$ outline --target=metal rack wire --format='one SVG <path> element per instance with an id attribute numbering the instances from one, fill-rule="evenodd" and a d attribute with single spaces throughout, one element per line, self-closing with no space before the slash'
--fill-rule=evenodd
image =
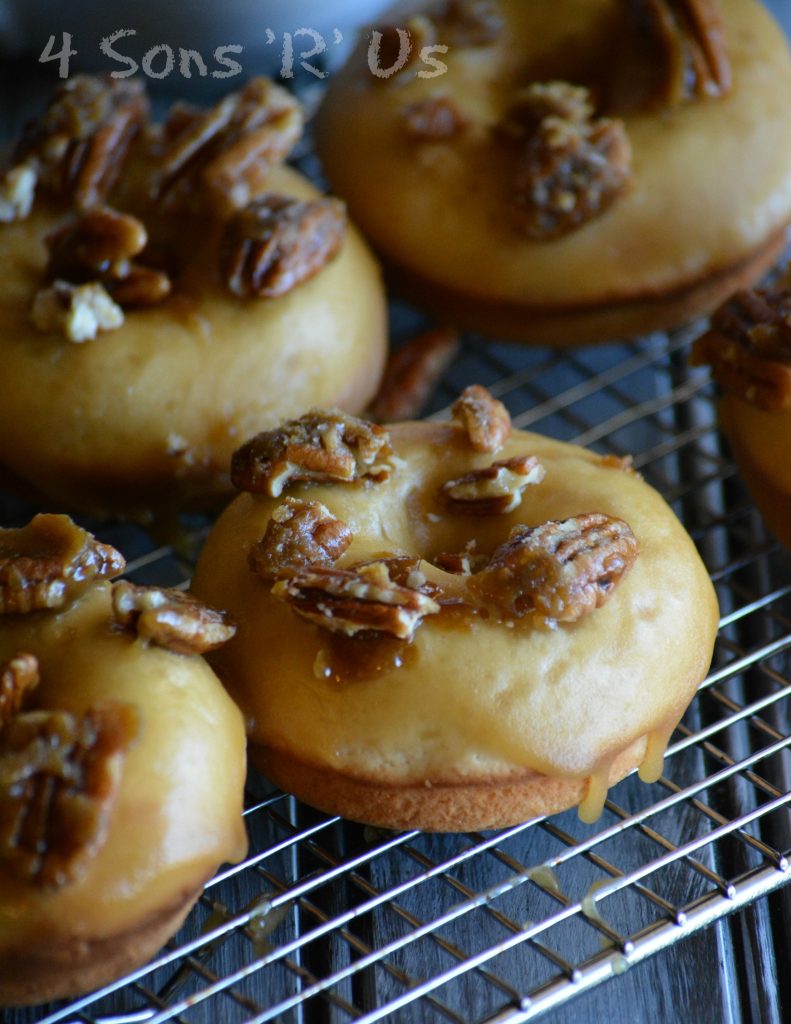
<path id="1" fill-rule="evenodd" d="M 249 782 L 246 817 L 251 843 L 249 858 L 222 871 L 211 883 L 185 926 L 154 962 L 102 991 L 68 1004 L 10 1014 L 7 1024 L 211 1022 L 432 1020 L 510 1024 L 533 1020 L 609 978 L 616 987 L 624 970 L 791 881 L 788 777 L 791 736 L 787 698 L 791 692 L 791 564 L 765 532 L 722 447 L 707 373 L 687 369 L 688 331 L 560 355 L 468 338 L 433 399 L 437 416 L 465 383 L 482 382 L 507 403 L 518 425 L 619 455 L 633 453 L 636 468 L 667 497 L 700 546 L 718 590 L 723 618 L 712 671 L 670 742 L 662 779 L 650 786 L 629 778 L 612 790 L 602 819 L 594 826 L 583 825 L 572 812 L 498 832 L 452 836 L 386 833 L 343 822 L 305 807 L 253 774 Z M 160 547 L 141 530 L 124 525 L 98 530 L 131 557 L 130 575 L 141 582 L 183 582 L 207 524 L 194 521 L 180 548 Z M 396 319 L 404 336 L 415 327 L 414 313 L 401 308 Z M 4 522 L 25 519 L 29 510 L 7 503 Z"/>

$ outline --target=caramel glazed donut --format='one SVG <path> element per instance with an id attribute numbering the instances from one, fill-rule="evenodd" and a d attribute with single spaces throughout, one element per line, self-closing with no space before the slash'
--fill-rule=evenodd
<path id="1" fill-rule="evenodd" d="M 778 257 L 791 213 L 791 124 L 786 108 L 791 89 L 791 62 L 783 33 L 757 0 L 421 0 L 391 9 L 330 84 L 317 121 L 316 142 L 330 180 L 408 294 L 453 322 L 488 333 L 533 342 L 569 345 L 673 326 L 686 321 L 757 278 Z"/>
<path id="2" fill-rule="evenodd" d="M 253 433 L 276 424 L 293 409 L 329 402 L 354 411 L 362 409 L 376 390 L 386 348 L 385 305 L 379 270 L 337 199 L 322 197 L 302 175 L 282 164 L 302 134 L 303 112 L 288 92 L 264 79 L 255 79 L 208 111 L 177 104 L 162 127 L 150 125 L 142 82 L 78 76 L 62 83 L 42 117 L 26 126 L 0 184 L 0 355 L 0 468 L 66 507 L 143 517 L 149 509 L 182 505 L 231 491 L 227 471 L 233 449 Z"/>
<path id="3" fill-rule="evenodd" d="M 710 364 L 715 380 L 723 392 L 719 407 L 720 421 L 729 441 L 740 470 L 770 529 L 785 546 L 791 549 L 791 464 L 788 457 L 791 446 L 791 266 L 770 286 L 738 293 L 712 316 L 711 327 L 695 343 L 692 359 L 694 365 Z"/>
<path id="4" fill-rule="evenodd" d="M 233 640 L 209 657 L 246 717 L 252 760 L 277 784 L 322 810 L 383 827 L 452 831 L 504 826 L 576 805 L 585 821 L 599 816 L 608 787 L 637 765 L 646 780 L 658 777 L 667 740 L 708 668 L 719 612 L 710 581 L 688 535 L 663 500 L 623 461 L 511 428 L 506 408 L 475 385 L 454 405 L 455 423 L 412 422 L 381 428 L 335 412 L 313 412 L 250 441 L 235 454 L 231 476 L 242 492 L 217 521 L 201 554 L 193 586 L 195 594 L 232 614 L 239 628 Z"/>
<path id="5" fill-rule="evenodd" d="M 245 738 L 241 716 L 205 661 L 196 655 L 225 641 L 234 630 L 225 617 L 181 593 L 108 580 L 125 567 L 121 554 L 77 527 L 65 516 L 39 515 L 26 528 L 0 530 L 0 1005 L 30 1004 L 75 995 L 102 985 L 145 962 L 178 928 L 203 887 L 222 862 L 242 859 L 247 847 L 241 812 L 245 769 Z"/>

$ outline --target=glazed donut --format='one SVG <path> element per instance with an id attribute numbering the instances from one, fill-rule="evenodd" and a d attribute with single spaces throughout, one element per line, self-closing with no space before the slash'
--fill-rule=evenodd
<path id="1" fill-rule="evenodd" d="M 723 392 L 719 407 L 720 422 L 730 444 L 740 470 L 758 507 L 771 530 L 786 547 L 791 548 L 791 466 L 787 457 L 791 443 L 791 333 L 789 327 L 791 312 L 791 268 L 787 268 L 777 281 L 766 287 L 738 293 L 713 314 L 710 327 L 694 344 L 692 362 L 696 365 L 711 364 L 714 378 Z"/>
<path id="2" fill-rule="evenodd" d="M 125 565 L 117 550 L 99 543 L 64 516 L 38 515 L 26 528 L 0 530 L 0 1005 L 32 1004 L 77 994 L 102 985 L 145 962 L 176 930 L 220 863 L 242 859 L 247 847 L 241 812 L 246 765 L 244 731 L 240 714 L 198 652 L 225 641 L 233 630 L 225 618 L 180 593 L 109 581 Z"/>
<path id="3" fill-rule="evenodd" d="M 230 610 L 239 628 L 233 640 L 209 657 L 246 718 L 252 760 L 277 784 L 322 810 L 383 827 L 446 831 L 499 827 L 578 804 L 586 821 L 599 815 L 608 787 L 638 765 L 644 778 L 658 778 L 666 742 L 708 668 L 719 615 L 713 589 L 691 541 L 662 498 L 622 461 L 511 428 L 506 409 L 474 386 L 455 404 L 456 423 L 404 422 L 386 429 L 334 412 L 314 412 L 249 441 L 234 455 L 233 478 L 242 492 L 215 523 L 199 559 L 192 590 L 203 600 Z"/>
<path id="4" fill-rule="evenodd" d="M 338 200 L 322 197 L 300 173 L 281 164 L 302 131 L 302 112 L 286 91 L 259 78 L 206 112 L 176 105 L 162 129 L 148 125 L 142 87 L 77 76 L 62 85 L 46 114 L 24 133 L 0 189 L 0 258 L 4 268 L 0 292 L 3 372 L 0 376 L 0 465 L 11 478 L 68 507 L 140 517 L 150 511 L 200 503 L 229 491 L 227 468 L 232 452 L 246 436 L 279 422 L 290 409 L 328 402 L 359 411 L 375 392 L 386 352 L 386 318 L 380 272 Z M 67 145 L 63 167 L 45 162 L 53 138 Z M 119 126 L 129 122 L 138 130 L 124 160 Z M 108 157 L 108 136 L 117 144 Z"/>
<path id="5" fill-rule="evenodd" d="M 791 130 L 782 99 L 791 92 L 791 62 L 782 32 L 757 0 L 555 0 L 424 0 L 397 5 L 365 40 L 328 88 L 317 122 L 316 144 L 330 180 L 405 292 L 447 321 L 497 336 L 556 345 L 577 344 L 678 325 L 755 280 L 777 259 L 791 214 Z"/>

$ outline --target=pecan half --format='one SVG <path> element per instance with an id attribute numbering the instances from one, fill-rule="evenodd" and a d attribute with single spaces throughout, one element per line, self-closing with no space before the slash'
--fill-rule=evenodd
<path id="1" fill-rule="evenodd" d="M 115 621 L 121 627 L 134 632 L 142 639 L 179 654 L 202 654 L 222 646 L 235 634 L 236 628 L 226 613 L 208 607 L 194 597 L 177 590 L 140 586 L 122 579 L 112 585 L 112 604 Z"/>
<path id="2" fill-rule="evenodd" d="M 0 733 L 0 861 L 20 879 L 53 889 L 79 880 L 103 845 L 122 775 L 125 754 L 139 732 L 137 714 L 130 704 L 114 703 L 92 709 L 80 717 L 64 711 L 39 711 L 17 715 Z"/>
<path id="3" fill-rule="evenodd" d="M 328 566 L 334 564 L 351 544 L 353 534 L 347 525 L 333 516 L 323 504 L 288 497 L 274 511 L 263 537 L 253 547 L 248 556 L 248 563 L 252 571 L 268 581 L 292 575 L 296 570 L 306 566 Z"/>
<path id="4" fill-rule="evenodd" d="M 469 122 L 452 97 L 437 95 L 406 106 L 400 112 L 401 123 L 404 131 L 409 138 L 418 142 L 439 142 L 452 140 L 460 135 Z"/>
<path id="5" fill-rule="evenodd" d="M 440 328 L 418 335 L 396 351 L 388 360 L 379 390 L 370 407 L 370 414 L 373 419 L 382 422 L 392 422 L 414 418 L 420 414 L 438 382 L 455 357 L 459 347 L 459 333 L 451 328 Z"/>
<path id="6" fill-rule="evenodd" d="M 61 608 L 95 580 L 113 577 L 121 572 L 126 564 L 123 556 L 111 546 L 100 543 L 88 532 L 76 526 L 67 515 L 39 514 L 27 526 L 17 529 L 0 529 L 0 613 L 27 613 L 35 610 Z"/>
<path id="7" fill-rule="evenodd" d="M 504 614 L 517 617 L 535 614 L 554 621 L 574 622 L 605 604 L 638 556 L 638 543 L 627 523 L 604 514 L 588 513 L 562 521 L 550 521 L 536 527 L 518 526 L 513 529 L 508 540 L 495 551 L 487 568 L 470 580 L 470 587 L 490 601 Z"/>
<path id="8" fill-rule="evenodd" d="M 494 398 L 487 389 L 479 385 L 470 385 L 453 404 L 451 411 L 454 419 L 461 423 L 474 450 L 483 453 L 494 453 L 507 441 L 511 434 L 512 428 L 510 415 L 504 404 Z"/>
<path id="9" fill-rule="evenodd" d="M 62 280 L 74 284 L 92 282 L 101 283 L 113 300 L 123 307 L 149 305 L 162 301 L 170 292 L 170 282 L 166 274 L 134 262 L 133 258 L 141 253 L 147 243 L 147 232 L 141 221 L 131 215 L 119 213 L 106 207 L 86 211 L 47 238 L 50 255 L 46 270 L 47 280 Z"/>
<path id="10" fill-rule="evenodd" d="M 279 497 L 290 482 L 350 483 L 365 479 L 380 481 L 387 479 L 391 473 L 389 434 L 383 428 L 336 410 L 325 411 L 314 410 L 296 420 L 289 421 L 274 430 L 260 433 L 236 451 L 232 457 L 231 472 L 232 483 L 239 490 Z"/>
<path id="11" fill-rule="evenodd" d="M 167 208 L 187 206 L 203 192 L 222 213 L 243 208 L 264 185 L 273 167 L 284 160 L 301 136 L 303 123 L 301 107 L 288 91 L 264 78 L 253 78 L 238 92 L 227 96 L 215 106 L 206 111 L 179 105 L 174 107 L 164 129 L 165 139 L 156 189 L 156 198 Z"/>
<path id="12" fill-rule="evenodd" d="M 434 15 L 433 19 L 441 31 L 442 41 L 452 46 L 461 48 L 485 46 L 499 39 L 504 27 L 504 21 L 497 2 L 493 0 L 447 0 L 438 13 Z"/>
<path id="13" fill-rule="evenodd" d="M 349 636 L 370 633 L 386 634 L 404 640 L 411 640 L 423 617 L 440 612 L 440 605 L 419 590 L 392 582 L 386 565 L 381 561 L 351 569 L 312 567 L 301 570 L 289 579 L 276 583 L 272 589 L 273 596 L 287 603 L 297 613 L 327 630 Z"/>
<path id="14" fill-rule="evenodd" d="M 101 204 L 120 175 L 130 144 L 146 119 L 148 110 L 144 89 L 140 79 L 126 80 L 79 75 L 65 81 L 57 88 L 45 114 L 27 124 L 14 153 L 13 163 L 16 168 L 25 167 L 33 171 L 40 187 L 61 198 L 72 197 L 78 209 L 86 209 Z"/>
<path id="15" fill-rule="evenodd" d="M 530 485 L 538 484 L 544 479 L 545 470 L 536 457 L 527 455 L 494 462 L 491 466 L 476 470 L 462 477 L 447 481 L 440 487 L 440 496 L 450 511 L 463 514 L 480 515 L 506 514 L 513 511 L 521 504 L 523 491 Z"/>
<path id="16" fill-rule="evenodd" d="M 39 684 L 39 674 L 38 661 L 32 654 L 21 652 L 4 664 L 0 664 L 0 732 L 21 710 L 26 694 Z"/>
<path id="17" fill-rule="evenodd" d="M 124 325 L 123 309 L 115 303 L 103 285 L 95 282 L 75 286 L 63 280 L 56 280 L 51 286 L 36 293 L 31 309 L 30 319 L 34 327 L 43 333 L 60 333 L 73 343 L 81 343 L 95 339 L 99 332 L 117 329 Z"/>
<path id="18" fill-rule="evenodd" d="M 732 84 L 732 75 L 725 42 L 725 33 L 719 0 L 630 0 L 629 8 L 638 32 L 638 41 L 634 48 L 642 66 L 643 74 L 649 74 L 648 102 L 656 105 L 673 107 L 698 98 L 723 96 L 729 92 Z"/>
<path id="19" fill-rule="evenodd" d="M 269 193 L 254 200 L 230 218 L 225 228 L 220 247 L 220 265 L 223 276 L 231 292 L 242 298 L 274 298 L 284 295 L 320 272 L 340 251 L 346 228 L 346 207 L 340 200 L 329 197 L 307 202 L 283 195 Z"/>
<path id="20" fill-rule="evenodd" d="M 780 412 L 791 409 L 791 274 L 787 272 L 775 286 L 738 292 L 711 315 L 711 327 L 694 343 L 691 359 L 692 365 L 710 364 L 715 380 L 723 390 L 729 392 L 765 411 Z"/>
<path id="21" fill-rule="evenodd" d="M 533 84 L 520 92 L 500 128 L 501 137 L 510 141 L 516 151 L 516 168 L 512 189 L 512 198 L 521 231 L 534 240 L 551 240 L 566 234 L 603 213 L 626 191 L 631 182 L 631 149 L 623 122 L 607 118 L 594 118 L 588 90 L 559 82 Z"/>

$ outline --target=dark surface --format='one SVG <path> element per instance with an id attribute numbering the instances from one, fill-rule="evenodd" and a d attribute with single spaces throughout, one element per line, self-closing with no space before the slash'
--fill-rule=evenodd
<path id="1" fill-rule="evenodd" d="M 661 1022 L 778 1024 L 791 1018 L 789 959 L 791 896 L 787 888 L 659 953 L 607 984 L 575 997 L 543 1018 L 560 1024 Z M 628 381 L 622 390 L 602 388 L 585 403 L 540 418 L 539 429 L 562 436 L 597 434 L 595 424 L 610 422 L 610 430 L 601 433 L 601 450 L 654 451 L 660 438 L 690 430 L 702 416 L 708 431 L 667 466 L 662 458 L 649 463 L 647 476 L 665 492 L 679 493 L 678 480 L 705 480 L 706 443 L 716 444 L 710 398 L 671 403 L 667 412 L 634 419 L 622 439 L 612 427 L 622 407 L 650 401 L 689 380 L 681 362 L 661 356 L 654 367 Z M 479 893 L 507 874 L 508 859 L 534 866 L 557 854 L 562 845 L 551 831 L 538 828 L 497 845 L 498 854 L 479 854 L 435 886 L 420 886 L 393 903 L 398 912 L 363 915 L 349 926 L 349 934 L 307 946 L 301 966 L 318 978 L 370 948 L 379 949 L 417 923 L 435 918 L 468 893 Z M 438 408 L 462 385 L 477 380 L 488 384 L 529 370 L 529 384 L 509 392 L 508 404 L 516 414 L 631 355 L 601 350 L 601 356 L 580 357 L 576 367 L 552 357 L 546 381 L 538 372 L 543 354 L 481 344 L 471 338 L 434 401 Z M 332 916 L 410 878 L 416 871 L 453 857 L 466 840 L 425 835 L 318 890 L 312 898 L 318 912 Z M 540 958 L 529 959 L 514 952 L 490 965 L 500 984 L 473 970 L 436 994 L 462 1022 L 483 1019 L 554 974 Z M 337 999 L 368 1009 L 404 992 L 404 976 L 416 982 L 445 970 L 459 958 L 441 942 L 425 939 L 410 945 L 390 957 L 391 970 L 367 970 L 336 986 Z M 743 556 L 745 568 L 727 573 L 722 607 L 735 606 L 788 578 L 788 560 L 771 547 L 756 518 L 748 518 L 728 533 L 724 560 L 732 567 Z M 38 66 L 34 57 L 5 62 L 0 70 L 0 124 L 7 134 L 53 85 L 54 65 Z M 374 841 L 359 828 L 333 829 L 317 848 L 301 842 L 297 865 L 268 861 L 268 881 L 325 870 L 329 856 L 343 859 Z M 758 647 L 788 628 L 787 607 L 779 605 L 774 616 L 749 617 L 724 638 L 723 657 Z M 510 930 L 490 909 L 480 908 L 446 940 L 465 956 L 502 940 Z M 710 495 L 702 483 L 676 507 L 704 545 L 712 568 L 724 562 L 718 539 L 711 530 Z M 661 896 L 674 906 L 684 906 L 711 889 L 685 862 L 677 862 L 662 879 Z M 519 924 L 551 912 L 553 896 L 532 883 L 528 893 L 498 902 L 496 910 Z M 703 849 L 699 859 L 723 878 L 735 878 L 754 864 L 738 842 Z M 732 682 L 727 699 L 740 700 L 779 685 L 774 677 L 788 672 L 788 655 Z M 629 871 L 656 856 L 656 842 L 643 834 L 632 834 L 631 839 L 603 851 L 621 871 Z M 672 780 L 680 786 L 716 770 L 703 746 L 697 744 L 672 761 Z M 602 937 L 578 915 L 563 939 L 564 954 L 575 963 L 596 952 Z M 700 827 L 700 813 L 689 801 L 662 819 L 661 834 L 672 843 L 683 842 Z M 740 781 L 705 797 L 726 819 L 741 812 L 756 798 L 750 783 Z M 637 897 L 616 909 L 621 935 L 633 935 L 657 918 L 656 906 Z M 575 860 L 573 873 L 559 872 L 561 885 L 577 900 L 601 873 L 601 866 Z M 728 472 L 717 481 L 716 514 L 744 507 L 746 497 Z M 790 849 L 788 809 L 766 821 L 762 837 L 780 851 Z M 732 758 L 743 757 L 755 741 L 751 727 L 729 729 L 720 741 Z M 685 721 L 693 732 L 722 713 L 715 703 L 700 697 Z M 304 1020 L 350 1020 L 338 1002 L 314 1002 Z M 414 1021 L 444 1019 L 428 1002 L 405 1007 L 395 1019 Z M 218 977 L 238 965 L 240 955 L 231 942 L 210 963 Z M 613 794 L 621 805 L 638 807 L 644 790 L 632 779 Z M 171 584 L 184 574 L 183 566 L 160 559 L 151 578 Z M 788 730 L 785 701 L 773 704 L 763 718 L 782 735 Z M 787 792 L 788 762 L 765 765 L 764 776 Z M 211 1004 L 180 1019 L 222 1021 L 222 1004 Z M 553 825 L 574 834 L 588 834 L 572 814 L 553 819 Z M 25 1024 L 42 1019 L 40 1010 L 5 1014 L 7 1024 Z M 791 29 L 791 0 L 777 0 L 771 6 Z M 299 808 L 295 824 L 303 829 L 322 817 Z M 396 323 L 408 335 L 413 314 L 398 307 Z M 241 906 L 250 896 L 242 881 L 235 902 L 224 893 L 227 904 Z M 260 1005 L 264 995 L 251 981 L 246 990 Z M 260 838 L 262 848 L 274 840 L 268 822 Z M 19 514 L 17 504 L 9 503 L 2 522 Z M 302 907 L 300 928 L 313 911 Z M 127 555 L 134 539 L 121 537 Z M 609 811 L 604 824 L 616 820 Z"/>

